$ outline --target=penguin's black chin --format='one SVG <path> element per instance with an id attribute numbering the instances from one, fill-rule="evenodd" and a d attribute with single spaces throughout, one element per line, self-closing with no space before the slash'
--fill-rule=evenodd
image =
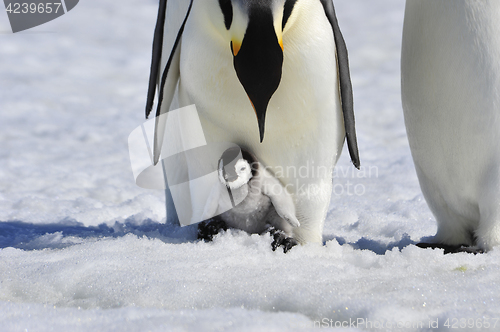
<path id="1" fill-rule="evenodd" d="M 265 121 L 267 107 L 272 96 L 275 92 L 280 84 L 282 73 L 283 55 L 283 51 L 278 40 L 273 23 L 273 17 L 270 9 L 259 7 L 255 7 L 250 10 L 249 22 L 241 47 L 234 58 L 234 67 L 239 80 L 246 92 L 255 111 L 257 117 L 261 143 L 264 139 Z"/>

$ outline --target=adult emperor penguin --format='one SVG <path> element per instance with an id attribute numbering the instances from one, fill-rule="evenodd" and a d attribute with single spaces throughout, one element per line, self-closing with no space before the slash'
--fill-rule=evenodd
<path id="1" fill-rule="evenodd" d="M 464 251 L 476 251 L 489 250 L 500 243 L 500 2 L 496 0 L 407 0 L 404 24 L 402 52 L 402 96 L 405 121 L 411 150 L 423 194 L 438 223 L 437 233 L 429 245 L 457 251 L 465 250 L 460 245 L 473 246 Z"/>
<path id="2" fill-rule="evenodd" d="M 156 116 L 177 108 L 192 104 L 196 105 L 207 142 L 231 142 L 251 152 L 270 169 L 292 195 L 300 227 L 294 228 L 294 238 L 301 242 L 321 242 L 323 227 L 332 191 L 332 170 L 340 154 L 345 137 L 354 166 L 359 167 L 359 161 L 354 122 L 353 103 L 346 46 L 338 26 L 332 0 L 168 0 L 161 0 L 153 45 L 153 53 L 146 116 L 151 112 L 157 85 L 159 92 Z M 163 131 L 161 126 L 156 127 L 154 146 L 155 163 L 159 161 Z M 171 206 L 167 189 L 167 210 Z"/>

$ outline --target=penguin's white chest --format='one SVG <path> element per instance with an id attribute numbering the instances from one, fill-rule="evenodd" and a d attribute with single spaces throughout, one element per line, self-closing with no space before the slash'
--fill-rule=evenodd
<path id="1" fill-rule="evenodd" d="M 344 133 L 338 91 L 338 82 L 335 58 L 335 47 L 331 28 L 325 17 L 318 18 L 305 29 L 299 25 L 283 34 L 284 57 L 281 83 L 271 99 L 266 114 L 266 129 L 264 142 L 260 143 L 257 119 L 251 102 L 237 76 L 233 64 L 230 42 L 214 25 L 221 23 L 218 18 L 209 17 L 201 8 L 193 8 L 192 16 L 186 26 L 183 36 L 181 53 L 179 95 L 181 106 L 194 103 L 199 111 L 204 131 L 208 141 L 217 141 L 224 140 L 244 145 L 254 151 L 304 146 L 309 148 L 308 143 L 320 139 L 326 144 L 338 145 L 340 136 L 343 143 Z M 269 162 L 265 156 L 264 161 Z"/>

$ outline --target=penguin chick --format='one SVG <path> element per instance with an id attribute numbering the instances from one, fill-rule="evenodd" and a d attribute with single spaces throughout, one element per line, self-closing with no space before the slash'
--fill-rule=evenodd
<path id="1" fill-rule="evenodd" d="M 301 226 L 295 215 L 295 207 L 291 196 L 277 179 L 250 153 L 238 148 L 230 148 L 224 152 L 219 161 L 218 173 L 220 182 L 215 185 L 211 192 L 203 213 L 203 221 L 217 215 L 228 227 L 244 230 L 249 233 L 261 234 L 271 228 L 271 234 L 274 238 L 273 251 L 282 244 L 285 252 L 298 243 L 292 238 L 293 228 Z M 230 195 L 223 195 L 226 191 Z M 237 158 L 240 154 L 243 158 Z"/>

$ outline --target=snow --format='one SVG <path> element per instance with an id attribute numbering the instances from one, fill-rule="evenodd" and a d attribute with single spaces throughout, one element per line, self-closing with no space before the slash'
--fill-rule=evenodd
<path id="1" fill-rule="evenodd" d="M 355 173 L 345 150 L 338 164 L 333 195 L 324 230 L 324 245 L 312 244 L 296 247 L 286 254 L 270 251 L 271 238 L 231 230 L 216 237 L 213 243 L 196 242 L 195 227 L 178 228 L 165 225 L 164 192 L 139 188 L 134 183 L 127 150 L 127 135 L 143 122 L 152 39 L 158 1 L 135 1 L 85 0 L 63 17 L 25 32 L 12 34 L 4 11 L 0 10 L 0 253 L 0 325 L 2 331 L 166 331 L 315 331 L 318 327 L 347 326 L 346 330 L 426 331 L 437 325 L 439 330 L 449 330 L 445 323 L 474 330 L 500 328 L 500 252 L 497 248 L 483 255 L 456 254 L 444 256 L 442 250 L 419 249 L 412 244 L 436 232 L 436 223 L 419 189 L 406 137 L 400 99 L 399 59 L 404 7 L 403 0 L 336 0 L 337 13 L 350 53 L 362 171 Z"/>

